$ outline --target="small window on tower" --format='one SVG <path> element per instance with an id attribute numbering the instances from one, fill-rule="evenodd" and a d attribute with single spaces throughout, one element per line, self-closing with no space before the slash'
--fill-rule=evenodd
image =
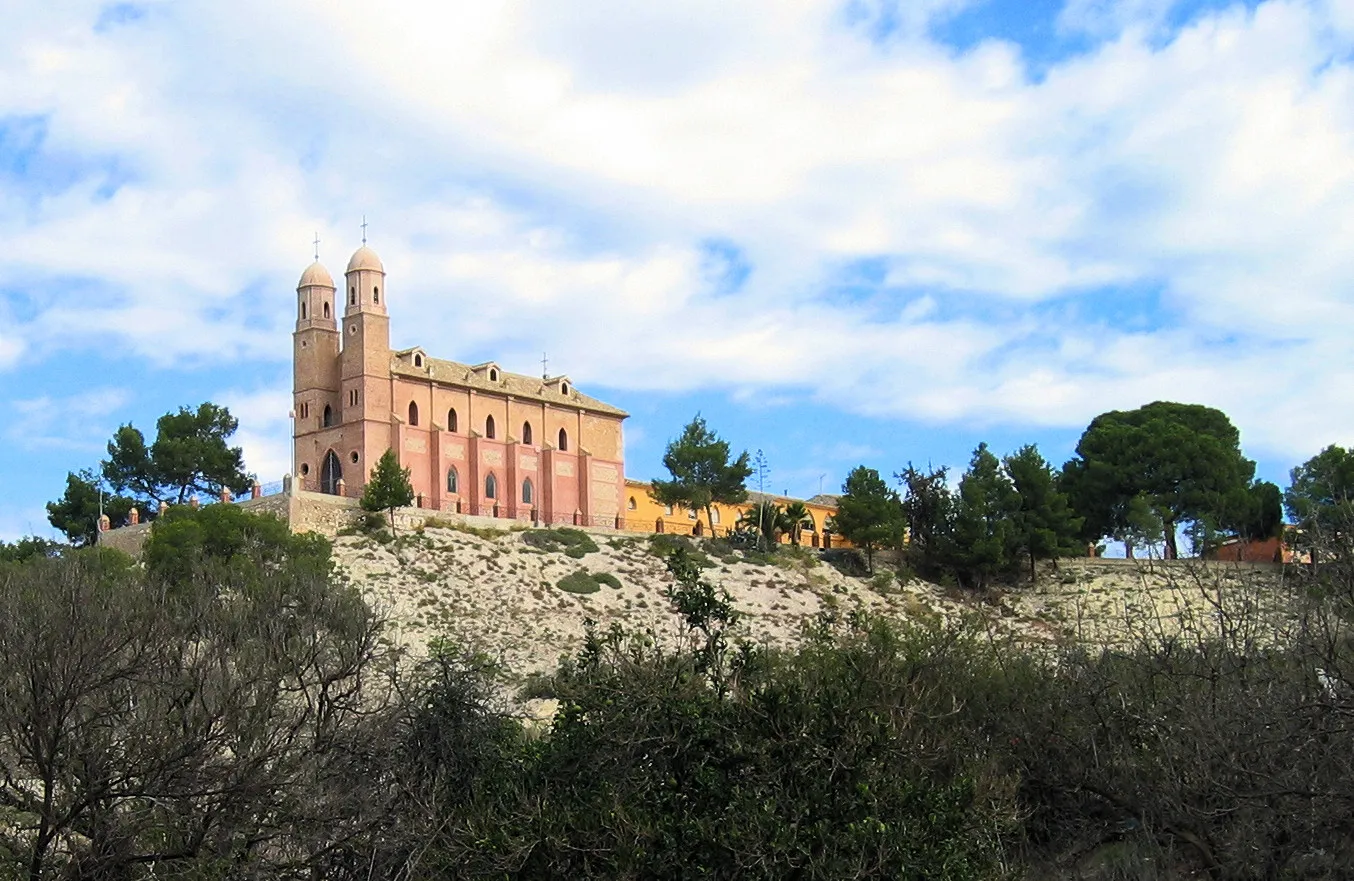
<path id="1" fill-rule="evenodd" d="M 302 320 L 307 319 L 307 302 L 302 301 L 300 305 L 300 316 Z"/>
<path id="2" fill-rule="evenodd" d="M 333 419 L 333 412 L 331 407 L 326 403 L 322 417 L 322 427 L 330 427 L 334 424 Z"/>
<path id="3" fill-rule="evenodd" d="M 373 297 L 374 303 L 379 304 L 380 300 L 379 293 L 379 288 L 373 287 Z"/>
<path id="4" fill-rule="evenodd" d="M 331 316 L 331 311 L 329 303 L 326 301 L 323 305 L 323 317 L 327 319 Z"/>
<path id="5" fill-rule="evenodd" d="M 356 289 L 353 286 L 350 290 L 350 305 L 355 305 L 357 301 Z"/>
<path id="6" fill-rule="evenodd" d="M 354 464 L 358 463 L 359 459 L 359 453 L 356 451 L 352 451 L 350 454 L 350 461 Z"/>
<path id="7" fill-rule="evenodd" d="M 352 389 L 349 393 L 349 406 L 356 406 L 358 402 L 358 389 Z"/>

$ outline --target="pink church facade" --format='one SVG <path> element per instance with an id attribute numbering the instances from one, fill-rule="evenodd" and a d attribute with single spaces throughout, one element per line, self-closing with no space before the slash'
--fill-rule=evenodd
<path id="1" fill-rule="evenodd" d="M 421 348 L 391 351 L 383 264 L 365 244 L 351 258 L 341 290 L 318 262 L 306 269 L 298 286 L 297 320 L 294 338 L 294 451 L 298 484 L 307 490 L 359 498 L 376 461 L 390 448 L 410 473 L 418 506 L 451 512 L 548 523 L 615 526 L 622 516 L 625 487 L 622 422 L 628 414 L 578 391 L 567 376 L 535 377 L 503 371 L 495 362 L 472 365 L 431 357 Z"/>

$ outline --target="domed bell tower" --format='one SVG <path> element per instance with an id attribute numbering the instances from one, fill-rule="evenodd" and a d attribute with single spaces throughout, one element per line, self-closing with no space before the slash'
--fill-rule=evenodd
<path id="1" fill-rule="evenodd" d="M 293 385 L 297 463 L 303 463 L 301 438 L 337 424 L 340 405 L 340 356 L 341 336 L 338 328 L 336 304 L 337 291 L 332 277 L 317 259 L 303 274 L 297 288 L 297 318 L 293 339 Z M 313 475 L 301 477 L 303 487 L 315 489 Z"/>
<path id="2" fill-rule="evenodd" d="M 366 482 L 366 477 L 391 442 L 391 358 L 384 267 L 377 254 L 364 243 L 351 257 L 345 275 L 345 309 L 342 321 L 341 388 L 342 414 L 345 425 L 358 424 L 360 429 L 358 460 L 347 485 L 355 490 Z"/>

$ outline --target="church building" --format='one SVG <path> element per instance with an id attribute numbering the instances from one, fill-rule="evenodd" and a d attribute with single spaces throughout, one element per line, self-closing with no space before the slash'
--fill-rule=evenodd
<path id="1" fill-rule="evenodd" d="M 304 271 L 299 283 L 294 348 L 294 447 L 296 475 L 302 489 L 359 498 L 378 459 L 390 448 L 410 472 L 417 506 L 453 512 L 552 523 L 616 526 L 625 490 L 622 423 L 628 414 L 578 391 L 567 376 L 535 377 L 506 372 L 493 362 L 471 365 L 431 357 L 422 347 L 391 351 L 385 271 L 375 252 L 364 244 L 349 260 L 342 291 L 318 260 Z"/>

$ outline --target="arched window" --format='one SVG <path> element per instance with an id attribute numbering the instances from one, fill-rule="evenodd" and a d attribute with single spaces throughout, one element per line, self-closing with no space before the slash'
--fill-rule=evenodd
<path id="1" fill-rule="evenodd" d="M 633 497 L 629 497 L 627 505 L 627 509 L 632 511 L 637 509 L 637 500 Z"/>
<path id="2" fill-rule="evenodd" d="M 341 464 L 339 459 L 332 449 L 326 453 L 322 464 L 320 489 L 322 493 L 338 495 L 338 483 L 342 479 Z"/>
<path id="3" fill-rule="evenodd" d="M 357 301 L 356 289 L 353 286 L 350 290 L 350 305 L 355 305 Z"/>
<path id="4" fill-rule="evenodd" d="M 529 445 L 533 443 L 532 427 L 529 421 L 528 422 L 524 422 L 522 430 L 522 443 Z"/>
<path id="5" fill-rule="evenodd" d="M 307 303 L 303 300 L 300 304 L 300 316 L 302 320 L 307 319 Z"/>
<path id="6" fill-rule="evenodd" d="M 411 426 L 417 426 L 419 417 L 418 408 L 415 402 L 411 401 L 408 410 L 408 424 Z"/>
<path id="7" fill-rule="evenodd" d="M 486 477 L 485 484 L 485 497 L 488 499 L 497 499 L 497 483 L 495 475 L 491 473 Z"/>
<path id="8" fill-rule="evenodd" d="M 334 423 L 333 412 L 330 405 L 326 404 L 322 414 L 322 427 L 332 427 Z"/>
<path id="9" fill-rule="evenodd" d="M 521 492 L 521 500 L 523 504 L 533 504 L 533 485 L 531 480 L 528 478 L 523 481 Z"/>
<path id="10" fill-rule="evenodd" d="M 323 304 L 323 317 L 327 319 L 331 316 L 331 310 L 330 305 L 326 300 Z"/>
<path id="11" fill-rule="evenodd" d="M 567 382 L 563 382 L 560 386 L 561 394 L 567 397 L 569 394 L 569 386 Z"/>
<path id="12" fill-rule="evenodd" d="M 454 465 L 449 467 L 447 474 L 447 492 L 453 494 L 459 493 L 459 482 L 457 470 Z"/>
<path id="13" fill-rule="evenodd" d="M 499 372 L 495 369 L 490 369 L 489 374 L 489 380 L 492 382 L 498 382 L 499 378 Z"/>
<path id="14" fill-rule="evenodd" d="M 373 297 L 374 303 L 379 304 L 380 300 L 379 295 L 379 288 L 373 287 Z"/>
<path id="15" fill-rule="evenodd" d="M 495 422 L 493 416 L 491 415 L 486 417 L 485 428 L 485 437 L 489 439 L 494 439 L 496 436 Z"/>
<path id="16" fill-rule="evenodd" d="M 420 354 L 415 354 L 413 361 L 415 367 L 423 367 L 423 356 Z"/>
<path id="17" fill-rule="evenodd" d="M 457 423 L 457 414 L 455 408 L 451 408 L 448 410 L 447 421 L 447 430 L 450 432 L 455 432 L 458 430 Z"/>
<path id="18" fill-rule="evenodd" d="M 560 428 L 558 435 L 558 450 L 563 451 L 568 451 L 568 437 L 565 428 Z"/>

